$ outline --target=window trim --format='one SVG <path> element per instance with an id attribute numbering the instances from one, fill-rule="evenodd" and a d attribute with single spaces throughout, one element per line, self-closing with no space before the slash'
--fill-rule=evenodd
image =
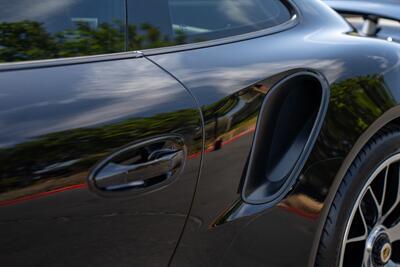
<path id="1" fill-rule="evenodd" d="M 211 40 L 202 42 L 180 45 L 150 49 L 140 50 L 145 56 L 149 56 L 170 53 L 191 50 L 204 48 L 222 45 L 248 40 L 265 36 L 284 31 L 293 27 L 298 24 L 298 14 L 293 14 L 290 20 L 276 26 L 256 31 L 238 35 Z"/>
<path id="2" fill-rule="evenodd" d="M 0 63 L 0 72 L 18 70 L 31 69 L 51 67 L 61 66 L 68 65 L 73 65 L 87 63 L 99 62 L 108 61 L 128 59 L 143 57 L 143 53 L 139 51 L 128 51 L 130 52 L 125 52 L 105 54 L 94 55 L 77 57 L 61 58 L 40 60 L 29 61 L 6 63 Z"/>
<path id="3" fill-rule="evenodd" d="M 150 56 L 169 53 L 205 48 L 227 44 L 249 40 L 281 32 L 294 27 L 300 23 L 301 19 L 301 13 L 299 9 L 292 0 L 280 0 L 291 13 L 291 18 L 287 21 L 281 24 L 275 26 L 252 32 L 216 39 L 202 42 L 180 45 L 142 50 L 138 51 L 128 51 L 116 53 L 94 55 L 77 57 L 50 59 L 5 63 L 0 63 L 0 72 L 7 71 L 28 69 L 52 67 L 88 63 L 117 60 L 137 58 L 145 56 Z"/>

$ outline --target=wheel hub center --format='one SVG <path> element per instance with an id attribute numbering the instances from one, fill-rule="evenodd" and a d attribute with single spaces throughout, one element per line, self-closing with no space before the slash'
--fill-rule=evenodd
<path id="1" fill-rule="evenodd" d="M 384 262 L 388 262 L 390 258 L 392 251 L 391 245 L 388 243 L 384 243 L 386 244 L 382 247 L 380 255 L 381 256 L 381 260 Z"/>
<path id="2" fill-rule="evenodd" d="M 392 254 L 392 246 L 389 239 L 388 235 L 382 231 L 375 239 L 373 243 L 372 250 L 372 259 L 373 261 L 376 266 L 383 266 L 389 262 Z"/>

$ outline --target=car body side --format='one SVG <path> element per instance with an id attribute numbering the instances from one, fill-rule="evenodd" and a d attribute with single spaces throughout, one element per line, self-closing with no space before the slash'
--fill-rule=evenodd
<path id="1" fill-rule="evenodd" d="M 330 100 L 327 114 L 317 142 L 301 174 L 298 182 L 289 195 L 277 205 L 271 208 L 267 205 L 252 205 L 242 201 L 237 193 L 241 188 L 239 184 L 246 166 L 246 160 L 255 135 L 243 137 L 240 146 L 229 145 L 218 151 L 205 154 L 202 171 L 191 214 L 206 219 L 203 227 L 187 226 L 173 262 L 178 266 L 200 261 L 198 265 L 240 266 L 246 263 L 255 266 L 267 263 L 273 266 L 312 266 L 321 230 L 325 219 L 324 215 L 336 190 L 335 186 L 341 179 L 346 169 L 362 146 L 380 127 L 374 127 L 369 134 L 363 135 L 375 123 L 382 127 L 389 119 L 383 119 L 386 112 L 395 114 L 391 119 L 397 118 L 400 114 L 389 110 L 398 106 L 400 78 L 398 74 L 400 65 L 399 45 L 373 39 L 356 36 L 345 22 L 326 6 L 309 1 L 295 1 L 301 12 L 299 25 L 281 33 L 227 45 L 170 54 L 148 56 L 154 61 L 173 74 L 197 97 L 204 114 L 209 107 L 224 99 L 228 100 L 242 94 L 246 94 L 254 85 L 261 84 L 270 89 L 281 79 L 297 72 L 308 71 L 324 76 L 330 88 Z M 206 131 L 206 147 L 228 132 L 218 134 Z M 255 127 L 250 115 L 246 120 L 249 124 L 244 132 Z M 205 117 L 205 130 L 216 122 Z"/>
<path id="2" fill-rule="evenodd" d="M 100 266 L 160 265 L 183 266 L 313 266 L 325 217 L 337 188 L 348 167 L 362 147 L 381 127 L 400 118 L 400 45 L 357 35 L 341 17 L 319 0 L 297 0 L 290 3 L 298 7 L 297 22 L 290 28 L 265 35 L 227 43 L 164 52 L 160 50 L 144 51 L 140 57 L 56 66 L 1 71 L 0 121 L 4 129 L 0 142 L 3 148 L 0 160 L 4 173 L 23 177 L 50 175 L 36 199 L 22 198 L 0 199 L 0 243 L 3 263 L 9 266 L 23 266 L 26 259 L 43 266 L 73 266 L 93 264 Z M 256 126 L 262 105 L 268 94 L 282 80 L 299 74 L 317 77 L 329 87 L 329 105 L 317 140 L 295 184 L 287 195 L 275 205 L 246 203 L 241 197 L 242 182 L 255 136 L 259 130 Z M 105 199 L 95 196 L 84 187 L 84 178 L 95 163 L 121 147 L 152 137 L 176 133 L 185 137 L 190 155 L 184 173 L 177 182 L 165 188 L 138 198 L 124 199 Z M 68 190 L 47 195 L 49 182 L 67 181 L 66 188 L 81 187 L 78 191 Z M 27 184 L 17 182 L 16 189 L 23 190 Z M 39 173 L 31 167 L 42 167 L 44 172 Z"/>

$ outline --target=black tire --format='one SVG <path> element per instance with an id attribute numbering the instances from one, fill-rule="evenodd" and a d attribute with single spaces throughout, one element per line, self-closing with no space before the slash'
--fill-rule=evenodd
<path id="1" fill-rule="evenodd" d="M 360 194 L 368 179 L 380 164 L 393 155 L 400 153 L 400 126 L 390 125 L 384 128 L 371 139 L 360 152 L 350 167 L 342 181 L 331 205 L 324 227 L 321 237 L 315 264 L 318 267 L 336 267 L 340 265 L 340 258 L 341 248 L 347 224 L 354 206 Z"/>

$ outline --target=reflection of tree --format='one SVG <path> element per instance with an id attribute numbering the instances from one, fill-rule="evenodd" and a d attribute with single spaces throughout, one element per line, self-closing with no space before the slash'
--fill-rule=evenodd
<path id="1" fill-rule="evenodd" d="M 138 50 L 154 48 L 170 46 L 186 43 L 185 42 L 186 37 L 181 33 L 177 32 L 175 40 L 170 40 L 169 35 L 163 35 L 159 29 L 155 27 L 148 23 L 142 23 L 139 29 L 136 25 L 132 24 L 128 26 L 128 33 L 129 39 L 128 37 L 129 50 Z"/>
<path id="2" fill-rule="evenodd" d="M 333 179 L 344 158 L 348 153 L 362 133 L 377 119 L 387 110 L 396 105 L 396 101 L 385 86 L 384 80 L 378 76 L 367 76 L 350 79 L 334 84 L 331 89 L 331 98 L 328 112 L 323 129 L 320 135 L 309 163 L 313 164 L 318 161 L 321 162 L 316 167 L 311 169 L 301 181 L 298 189 L 307 194 L 313 194 L 315 198 L 322 201 L 326 195 Z M 329 158 L 333 160 L 327 161 L 323 161 Z"/>
<path id="3" fill-rule="evenodd" d="M 197 110 L 182 110 L 182 111 L 160 114 L 152 117 L 127 120 L 120 123 L 94 128 L 84 128 L 54 133 L 39 137 L 34 140 L 19 144 L 12 148 L 0 149 L 0 192 L 8 191 L 18 187 L 28 186 L 34 183 L 36 179 L 50 178 L 68 176 L 85 171 L 96 162 L 115 149 L 137 140 L 158 134 L 175 132 L 193 134 L 191 130 L 199 125 Z M 188 144 L 190 148 L 196 151 L 189 151 L 189 153 L 195 153 L 201 149 L 201 133 L 199 132 L 198 140 L 196 144 Z M 50 168 L 49 166 L 62 163 L 66 166 L 58 170 L 45 173 L 42 171 Z"/>
<path id="4" fill-rule="evenodd" d="M 325 150 L 326 152 L 330 151 L 332 153 L 331 157 L 335 157 L 346 154 L 359 136 L 367 127 L 387 110 L 395 104 L 394 98 L 385 87 L 383 79 L 377 76 L 366 76 L 346 80 L 333 85 L 331 89 L 331 97 L 328 115 L 326 119 L 326 125 L 328 128 L 323 132 L 321 136 L 330 148 Z"/>
<path id="5" fill-rule="evenodd" d="M 29 60 L 34 60 L 48 58 L 54 58 L 58 57 L 58 50 L 57 43 L 54 37 L 52 36 L 44 30 L 43 25 L 37 22 L 29 21 L 20 21 L 22 22 L 6 23 L 0 23 L 0 62 L 9 62 Z"/>
<path id="6" fill-rule="evenodd" d="M 51 34 L 47 32 L 43 24 L 35 21 L 25 21 L 8 23 L 6 22 L 0 23 L 0 62 L 12 62 L 56 58 L 69 57 L 112 53 L 125 51 L 125 24 L 117 20 L 112 23 L 102 23 L 96 29 L 84 22 L 77 22 L 74 28 Z M 148 23 L 144 23 L 139 26 L 132 24 L 128 26 L 128 50 L 138 50 L 161 47 L 183 44 L 187 42 L 185 32 L 176 30 L 175 35 L 172 39 L 167 35 L 163 35 L 159 29 Z"/>
<path id="7" fill-rule="evenodd" d="M 95 30 L 86 23 L 82 22 L 77 23 L 77 28 L 68 30 L 55 34 L 57 40 L 59 45 L 58 53 L 58 57 L 65 57 L 80 56 L 100 54 L 104 54 L 123 51 L 125 43 L 124 26 L 119 22 L 117 21 L 113 24 L 103 23 Z"/>
<path id="8" fill-rule="evenodd" d="M 215 146 L 215 145 L 219 146 L 219 143 L 236 135 L 246 131 L 253 127 L 259 111 L 264 95 L 257 90 L 257 86 L 250 87 L 239 93 L 224 98 L 217 102 L 202 108 L 205 125 L 205 135 L 206 147 Z"/>

